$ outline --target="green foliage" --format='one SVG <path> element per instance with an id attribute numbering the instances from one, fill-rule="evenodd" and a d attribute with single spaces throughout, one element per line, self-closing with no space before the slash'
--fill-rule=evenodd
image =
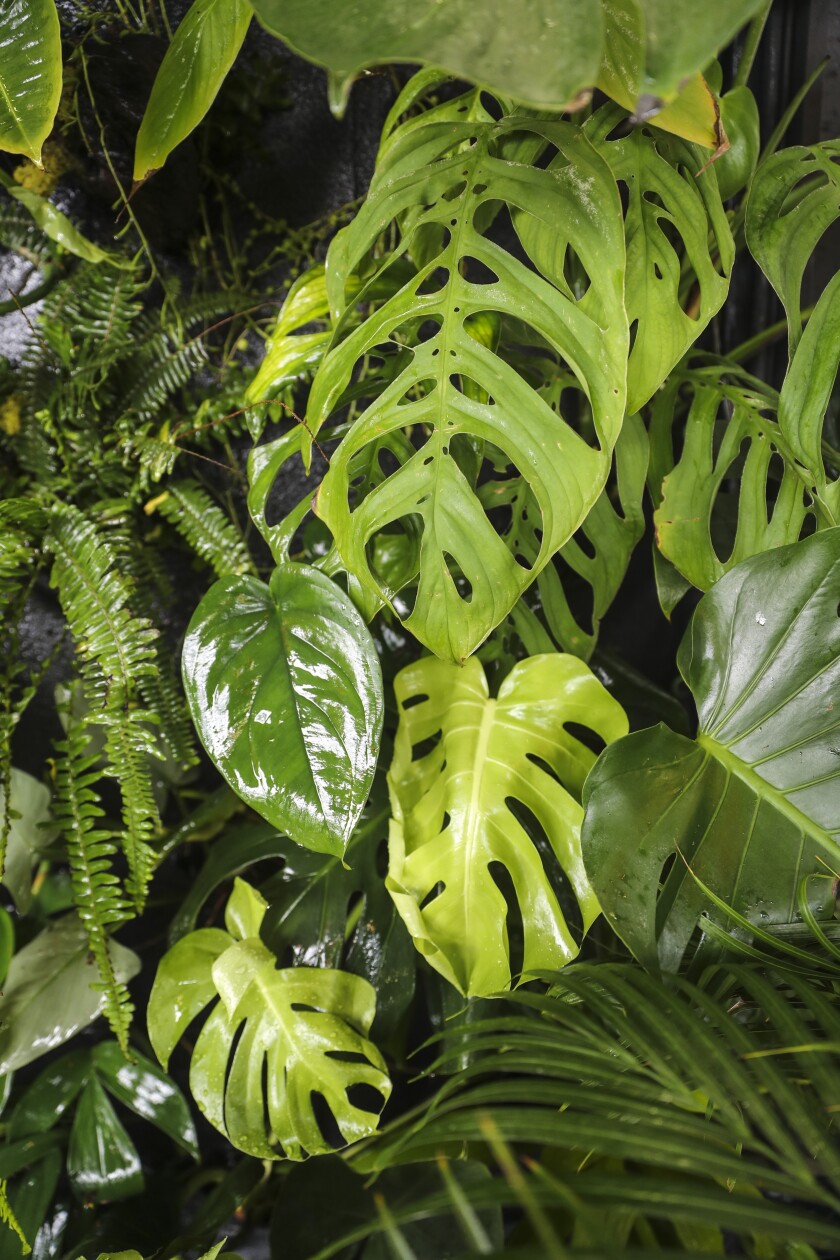
<path id="1" fill-rule="evenodd" d="M 42 146 L 52 128 L 60 98 L 62 78 L 62 61 L 59 22 L 55 0 L 8 0 L 0 17 L 0 149 L 40 161 Z"/>
<path id="2" fill-rule="evenodd" d="M 299 968 L 276 970 L 276 959 L 257 936 L 267 904 L 248 884 L 237 878 L 225 912 L 226 931 L 205 928 L 183 938 L 162 958 L 149 1004 L 149 1033 L 155 1051 L 164 1065 L 189 1024 L 214 998 L 219 998 L 195 1044 L 190 1067 L 190 1087 L 201 1111 L 236 1147 L 258 1157 L 299 1159 L 333 1149 L 324 1137 L 311 1106 L 312 1090 L 323 1096 L 345 1143 L 360 1139 L 376 1128 L 377 1115 L 354 1104 L 347 1090 L 363 1083 L 387 1100 L 391 1088 L 382 1057 L 367 1037 L 375 1012 L 375 992 L 365 980 L 333 969 Z M 264 1062 L 268 1075 L 263 1087 Z"/>

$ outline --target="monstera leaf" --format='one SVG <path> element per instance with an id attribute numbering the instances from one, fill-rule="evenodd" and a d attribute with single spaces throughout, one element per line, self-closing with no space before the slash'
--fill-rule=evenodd
<path id="1" fill-rule="evenodd" d="M 587 781 L 582 842 L 586 872 L 612 926 L 642 963 L 674 970 L 682 960 L 701 913 L 718 914 L 698 880 L 743 917 L 764 925 L 792 921 L 803 876 L 840 869 L 840 763 L 837 750 L 838 719 L 835 710 L 840 679 L 840 529 L 825 530 L 806 540 L 744 561 L 719 581 L 699 605 L 679 652 L 679 667 L 698 704 L 699 731 L 694 741 L 660 726 L 632 734 L 607 749 Z"/>
<path id="2" fill-rule="evenodd" d="M 624 414 L 628 328 L 624 305 L 624 243 L 618 191 L 608 167 L 580 130 L 567 123 L 517 115 L 493 119 L 474 92 L 387 129 L 369 197 L 354 222 L 336 236 L 327 259 L 327 285 L 337 333 L 313 383 L 307 414 L 307 429 L 315 433 L 334 414 L 352 381 L 368 390 L 367 403 L 338 448 L 319 491 L 315 509 L 331 529 L 344 567 L 372 597 L 392 605 L 396 592 L 375 568 L 376 538 L 404 535 L 416 550 L 417 589 L 404 625 L 439 656 L 460 661 L 476 648 L 584 519 L 603 488 Z M 528 485 L 542 542 L 533 562 L 515 553 L 509 526 L 492 523 L 475 487 L 485 445 L 492 446 L 494 467 L 507 463 Z M 556 411 L 494 347 L 493 323 L 515 320 L 567 365 L 572 382 Z M 407 254 L 417 266 L 414 276 L 348 333 L 349 312 L 369 291 L 357 288 L 359 274 L 374 282 Z M 498 213 L 511 216 L 533 267 L 485 235 Z M 428 74 L 408 85 L 392 116 L 397 118 L 436 85 Z M 374 258 L 377 243 L 393 226 L 401 236 L 396 248 Z M 529 164 L 525 158 L 543 150 L 560 155 L 548 171 Z M 358 465 L 365 458 L 378 463 L 380 474 L 373 487 Z M 385 449 L 383 443 L 406 431 L 412 439 Z"/>
<path id="3" fill-rule="evenodd" d="M 490 699 L 482 665 L 473 657 L 463 668 L 426 658 L 401 670 L 394 684 L 401 715 L 389 777 L 393 811 L 387 886 L 419 950 L 447 980 L 470 997 L 508 988 L 512 980 L 506 899 L 493 874 L 505 870 L 521 915 L 524 944 L 521 971 L 557 969 L 577 955 L 582 937 L 600 910 L 584 871 L 580 851 L 581 791 L 596 756 L 569 727 L 580 724 L 602 741 L 612 741 L 627 731 L 626 715 L 580 659 L 552 653 L 518 663 L 503 683 L 497 699 Z M 577 922 L 569 922 L 560 904 L 570 906 Z"/>
<path id="4" fill-rule="evenodd" d="M 183 653 L 183 672 L 190 710 L 206 750 L 233 789 L 267 820 L 303 845 L 324 852 L 342 854 L 365 803 L 375 769 L 383 712 L 381 672 L 371 636 L 350 600 L 328 577 L 308 566 L 287 564 L 275 570 L 269 586 L 247 576 L 221 579 L 206 594 L 189 625 Z"/>
<path id="5" fill-rule="evenodd" d="M 609 138 L 626 116 L 616 106 L 608 105 L 597 111 L 585 126 L 586 134 L 608 163 L 616 179 L 627 189 L 626 231 L 627 241 L 626 301 L 628 317 L 636 332 L 628 368 L 628 411 L 637 411 L 646 403 L 725 302 L 734 255 L 734 243 L 721 198 L 713 165 L 701 171 L 709 160 L 702 150 L 677 138 L 653 134 L 649 127 L 639 127 L 618 138 Z"/>
<path id="6" fill-rule="evenodd" d="M 225 911 L 226 930 L 203 928 L 184 937 L 162 958 L 149 1002 L 148 1021 L 150 1041 L 164 1068 L 187 1027 L 213 1000 L 218 999 L 195 1042 L 190 1069 L 190 1087 L 197 1104 L 209 1121 L 239 1149 L 260 1159 L 299 1159 L 334 1149 L 321 1130 L 314 1105 L 315 1096 L 324 1099 L 345 1142 L 355 1141 L 375 1131 L 379 1115 L 356 1104 L 349 1091 L 361 1084 L 377 1092 L 384 1106 L 391 1088 L 383 1060 L 367 1037 L 375 1012 L 375 992 L 366 980 L 337 970 L 302 967 L 278 970 L 275 957 L 258 937 L 267 903 L 253 888 L 238 878 Z"/>
<path id="7" fill-rule="evenodd" d="M 797 541 L 803 534 L 834 523 L 817 498 L 814 476 L 795 457 L 775 417 L 778 398 L 774 391 L 743 371 L 725 363 L 713 362 L 673 375 L 654 403 L 651 427 L 652 450 L 651 488 L 657 507 L 654 517 L 658 549 L 695 586 L 705 591 L 735 564 L 763 551 Z M 682 416 L 681 401 L 687 398 L 689 403 L 681 454 L 675 465 L 673 451 L 673 427 Z"/>
<path id="8" fill-rule="evenodd" d="M 39 163 L 43 144 L 51 130 L 61 95 L 62 65 L 59 21 L 55 0 L 7 0 L 0 9 L 0 150 L 21 154 Z"/>

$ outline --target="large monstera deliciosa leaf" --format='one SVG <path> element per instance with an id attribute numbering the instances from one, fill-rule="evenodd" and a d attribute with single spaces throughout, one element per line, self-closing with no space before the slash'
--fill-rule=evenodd
<path id="1" fill-rule="evenodd" d="M 205 1117 L 238 1148 L 255 1157 L 299 1159 L 335 1149 L 321 1131 L 313 1103 L 313 1094 L 323 1097 L 345 1142 L 353 1142 L 375 1130 L 379 1114 L 356 1105 L 348 1090 L 364 1084 L 379 1095 L 381 1108 L 392 1088 L 381 1055 L 367 1037 L 376 1010 L 373 986 L 360 977 L 329 968 L 282 968 L 258 936 L 267 903 L 250 885 L 237 878 L 225 912 L 226 929 L 203 928 L 182 938 L 161 960 L 148 1008 L 149 1037 L 164 1068 L 187 1028 L 208 1005 L 215 1003 L 196 1041 L 191 1058 L 190 1089 Z"/>
<path id="2" fill-rule="evenodd" d="M 586 869 L 608 920 L 641 962 L 675 970 L 685 954 L 703 911 L 727 923 L 727 912 L 716 910 L 705 889 L 741 917 L 759 925 L 792 922 L 802 881 L 837 870 L 840 859 L 840 760 L 838 756 L 836 700 L 840 673 L 840 530 L 834 527 L 799 543 L 747 559 L 720 580 L 699 605 L 679 652 L 679 667 L 698 704 L 699 732 L 691 741 L 662 725 L 630 735 L 607 750 L 586 782 L 583 852 Z M 828 893 L 823 879 L 811 891 L 817 909 Z"/>
<path id="3" fill-rule="evenodd" d="M 522 973 L 558 969 L 578 954 L 582 937 L 599 913 L 599 905 L 585 873 L 580 850 L 581 791 L 596 756 L 570 727 L 577 723 L 607 743 L 627 733 L 627 719 L 622 709 L 581 661 L 570 655 L 550 654 L 521 661 L 503 683 L 496 699 L 490 698 L 483 668 L 475 657 L 462 667 L 427 658 L 403 669 L 394 684 L 401 716 L 389 778 L 392 803 L 388 888 L 419 950 L 443 976 L 469 997 L 508 988 L 512 982 L 507 901 L 493 874 L 496 868 L 507 871 L 521 918 L 523 936 Z M 424 754 L 423 746 L 431 739 L 435 745 Z"/>

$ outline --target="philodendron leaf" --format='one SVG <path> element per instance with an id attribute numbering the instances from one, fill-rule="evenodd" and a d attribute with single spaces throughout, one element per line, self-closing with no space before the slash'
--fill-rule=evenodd
<path id="1" fill-rule="evenodd" d="M 418 590 L 409 612 L 400 604 L 406 628 L 441 657 L 461 661 L 479 645 L 583 520 L 605 484 L 624 413 L 629 332 L 624 302 L 625 245 L 618 190 L 606 162 L 572 124 L 516 114 L 493 118 L 474 92 L 387 127 L 369 196 L 355 220 L 334 238 L 327 260 L 328 293 L 338 329 L 314 380 L 307 412 L 307 428 L 314 433 L 338 410 L 350 385 L 365 390 L 366 404 L 332 457 L 315 505 L 334 537 L 344 567 L 374 599 L 392 604 L 397 593 L 376 567 L 376 541 L 383 536 L 407 538 Z M 529 490 L 541 547 L 532 561 L 516 553 L 514 532 L 488 517 L 486 478 L 475 478 L 486 444 L 496 452 L 492 462 L 517 470 Z M 568 368 L 569 384 L 555 410 L 480 328 L 490 330 L 503 320 L 514 321 Z M 374 284 L 407 254 L 418 269 L 394 294 L 376 302 L 359 328 L 346 332 L 360 298 L 359 275 Z M 507 213 L 533 266 L 485 235 L 494 216 Z M 391 116 L 397 118 L 435 85 L 427 74 L 409 84 Z M 558 155 L 550 171 L 519 158 L 544 150 Z M 393 252 L 377 253 L 378 243 L 393 226 L 402 239 Z"/>
<path id="2" fill-rule="evenodd" d="M 0 999 L 0 1075 L 23 1066 L 58 1046 L 89 1024 L 102 1012 L 105 1002 L 94 960 L 90 956 L 87 932 L 74 913 L 52 922 L 13 957 Z M 140 971 L 140 960 L 135 953 L 111 939 L 108 946 L 117 979 L 125 983 Z"/>
<path id="3" fill-rule="evenodd" d="M 155 80 L 137 138 L 133 179 L 139 181 L 163 165 L 174 148 L 184 140 L 203 118 L 213 102 L 244 41 L 253 13 L 249 0 L 195 0 L 178 27 Z"/>
<path id="4" fill-rule="evenodd" d="M 62 66 L 59 20 L 55 0 L 7 0 L 0 8 L 0 150 L 24 155 L 40 163 L 42 145 L 52 129 L 61 94 Z"/>
<path id="5" fill-rule="evenodd" d="M 795 917 L 799 884 L 806 874 L 838 869 L 840 858 L 840 761 L 837 751 L 838 718 L 835 711 L 840 680 L 840 528 L 744 561 L 721 579 L 699 604 L 679 652 L 679 668 L 697 703 L 700 731 L 693 741 L 660 726 L 632 734 L 605 751 L 586 783 L 582 842 L 585 868 L 609 921 L 638 959 L 647 965 L 677 969 L 702 911 L 727 923 L 701 889 L 697 879 L 741 915 L 760 924 L 787 923 Z"/>
<path id="6" fill-rule="evenodd" d="M 760 552 L 796 541 L 805 533 L 834 523 L 817 496 L 814 475 L 795 457 L 775 417 L 778 397 L 774 391 L 735 366 L 713 361 L 690 370 L 675 372 L 654 401 L 651 428 L 651 493 L 657 506 L 654 516 L 657 545 L 664 556 L 695 586 L 705 591 L 734 565 Z M 674 429 L 685 425 L 680 457 L 675 464 L 673 449 Z M 681 403 L 688 400 L 688 417 L 682 415 Z"/>
<path id="7" fill-rule="evenodd" d="M 205 748 L 234 791 L 273 825 L 307 847 L 341 856 L 364 806 L 373 777 L 381 732 L 383 707 L 381 674 L 373 639 L 351 601 L 328 577 L 310 566 L 287 564 L 276 569 L 268 585 L 247 576 L 222 579 L 211 587 L 191 620 L 183 650 L 183 674 L 191 713 Z"/>
<path id="8" fill-rule="evenodd" d="M 507 870 L 521 914 L 524 939 L 523 972 L 558 969 L 577 955 L 582 937 L 599 912 L 598 902 L 585 873 L 580 851 L 581 791 L 596 756 L 568 727 L 579 723 L 607 743 L 627 732 L 626 715 L 584 663 L 571 655 L 545 654 L 519 663 L 503 683 L 497 699 L 490 699 L 482 665 L 472 657 L 463 668 L 428 658 L 404 668 L 394 682 L 401 717 L 389 777 L 393 812 L 387 886 L 419 950 L 442 975 L 469 997 L 507 989 L 512 981 L 506 899 L 493 877 L 497 865 Z M 575 900 L 577 924 L 568 922 L 559 898 Z M 420 746 L 431 740 L 437 741 L 424 755 Z"/>
<path id="9" fill-rule="evenodd" d="M 606 104 L 587 121 L 584 130 L 627 193 L 625 228 L 627 243 L 626 300 L 628 317 L 636 332 L 628 368 L 628 412 L 638 411 L 653 395 L 685 352 L 692 346 L 726 299 L 735 249 L 713 166 L 703 170 L 709 156 L 696 146 L 641 126 L 617 138 L 609 138 L 625 117 L 618 107 Z"/>
<path id="10" fill-rule="evenodd" d="M 190 1087 L 198 1105 L 209 1121 L 239 1149 L 258 1158 L 302 1158 L 334 1149 L 321 1131 L 313 1104 L 313 1094 L 326 1102 L 344 1140 L 352 1143 L 376 1130 L 378 1115 L 355 1104 L 349 1091 L 361 1084 L 377 1091 L 384 1106 L 391 1088 L 382 1057 L 367 1037 L 375 1012 L 375 992 L 366 980 L 337 970 L 302 967 L 278 970 L 275 957 L 258 936 L 267 903 L 245 882 L 237 878 L 226 912 L 227 932 L 207 928 L 182 938 L 161 960 L 149 1003 L 148 1017 L 150 1041 L 164 1066 L 181 1035 L 197 1014 L 218 998 L 196 1041 L 190 1068 Z"/>
<path id="11" fill-rule="evenodd" d="M 291 45 L 296 52 L 327 67 L 331 74 L 331 90 L 334 107 L 343 111 L 353 78 L 368 65 L 393 62 L 417 62 L 441 67 L 457 77 L 471 80 L 536 107 L 561 109 L 596 80 L 601 53 L 602 23 L 600 0 L 487 0 L 478 22 L 472 0 L 367 0 L 363 7 L 349 7 L 341 0 L 251 0 L 262 25 Z"/>

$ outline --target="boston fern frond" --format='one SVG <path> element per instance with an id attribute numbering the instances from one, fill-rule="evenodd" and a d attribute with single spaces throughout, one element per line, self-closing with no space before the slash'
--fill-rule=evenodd
<path id="1" fill-rule="evenodd" d="M 199 557 L 213 569 L 218 577 L 254 572 L 254 566 L 246 547 L 234 525 L 223 511 L 199 485 L 185 481 L 176 481 L 168 484 L 157 505 L 162 516 L 178 530 Z"/>
<path id="2" fill-rule="evenodd" d="M 142 906 L 153 867 L 151 841 L 159 823 L 147 764 L 156 751 L 147 724 L 156 720 L 140 706 L 143 681 L 155 671 L 155 631 L 145 619 L 133 615 L 129 607 L 132 590 L 121 574 L 117 555 L 95 527 L 76 507 L 64 505 L 53 508 L 46 542 L 54 558 L 51 577 L 78 648 L 86 695 L 91 711 L 91 721 L 106 728 L 106 750 L 112 772 L 121 788 L 124 830 L 123 845 L 129 867 L 128 888 L 138 908 Z"/>
<path id="3" fill-rule="evenodd" d="M 105 815 L 94 787 L 101 777 L 97 755 L 86 755 L 89 732 L 86 724 L 78 724 L 56 748 L 56 780 L 53 812 L 65 839 L 76 908 L 87 933 L 91 951 L 99 971 L 101 989 L 105 996 L 104 1011 L 114 1034 L 126 1051 L 133 1008 L 125 985 L 118 980 L 109 951 L 108 937 L 112 929 L 133 916 L 133 909 L 122 893 L 119 880 L 111 868 L 116 849 L 112 833 L 98 826 L 98 821 Z"/>

